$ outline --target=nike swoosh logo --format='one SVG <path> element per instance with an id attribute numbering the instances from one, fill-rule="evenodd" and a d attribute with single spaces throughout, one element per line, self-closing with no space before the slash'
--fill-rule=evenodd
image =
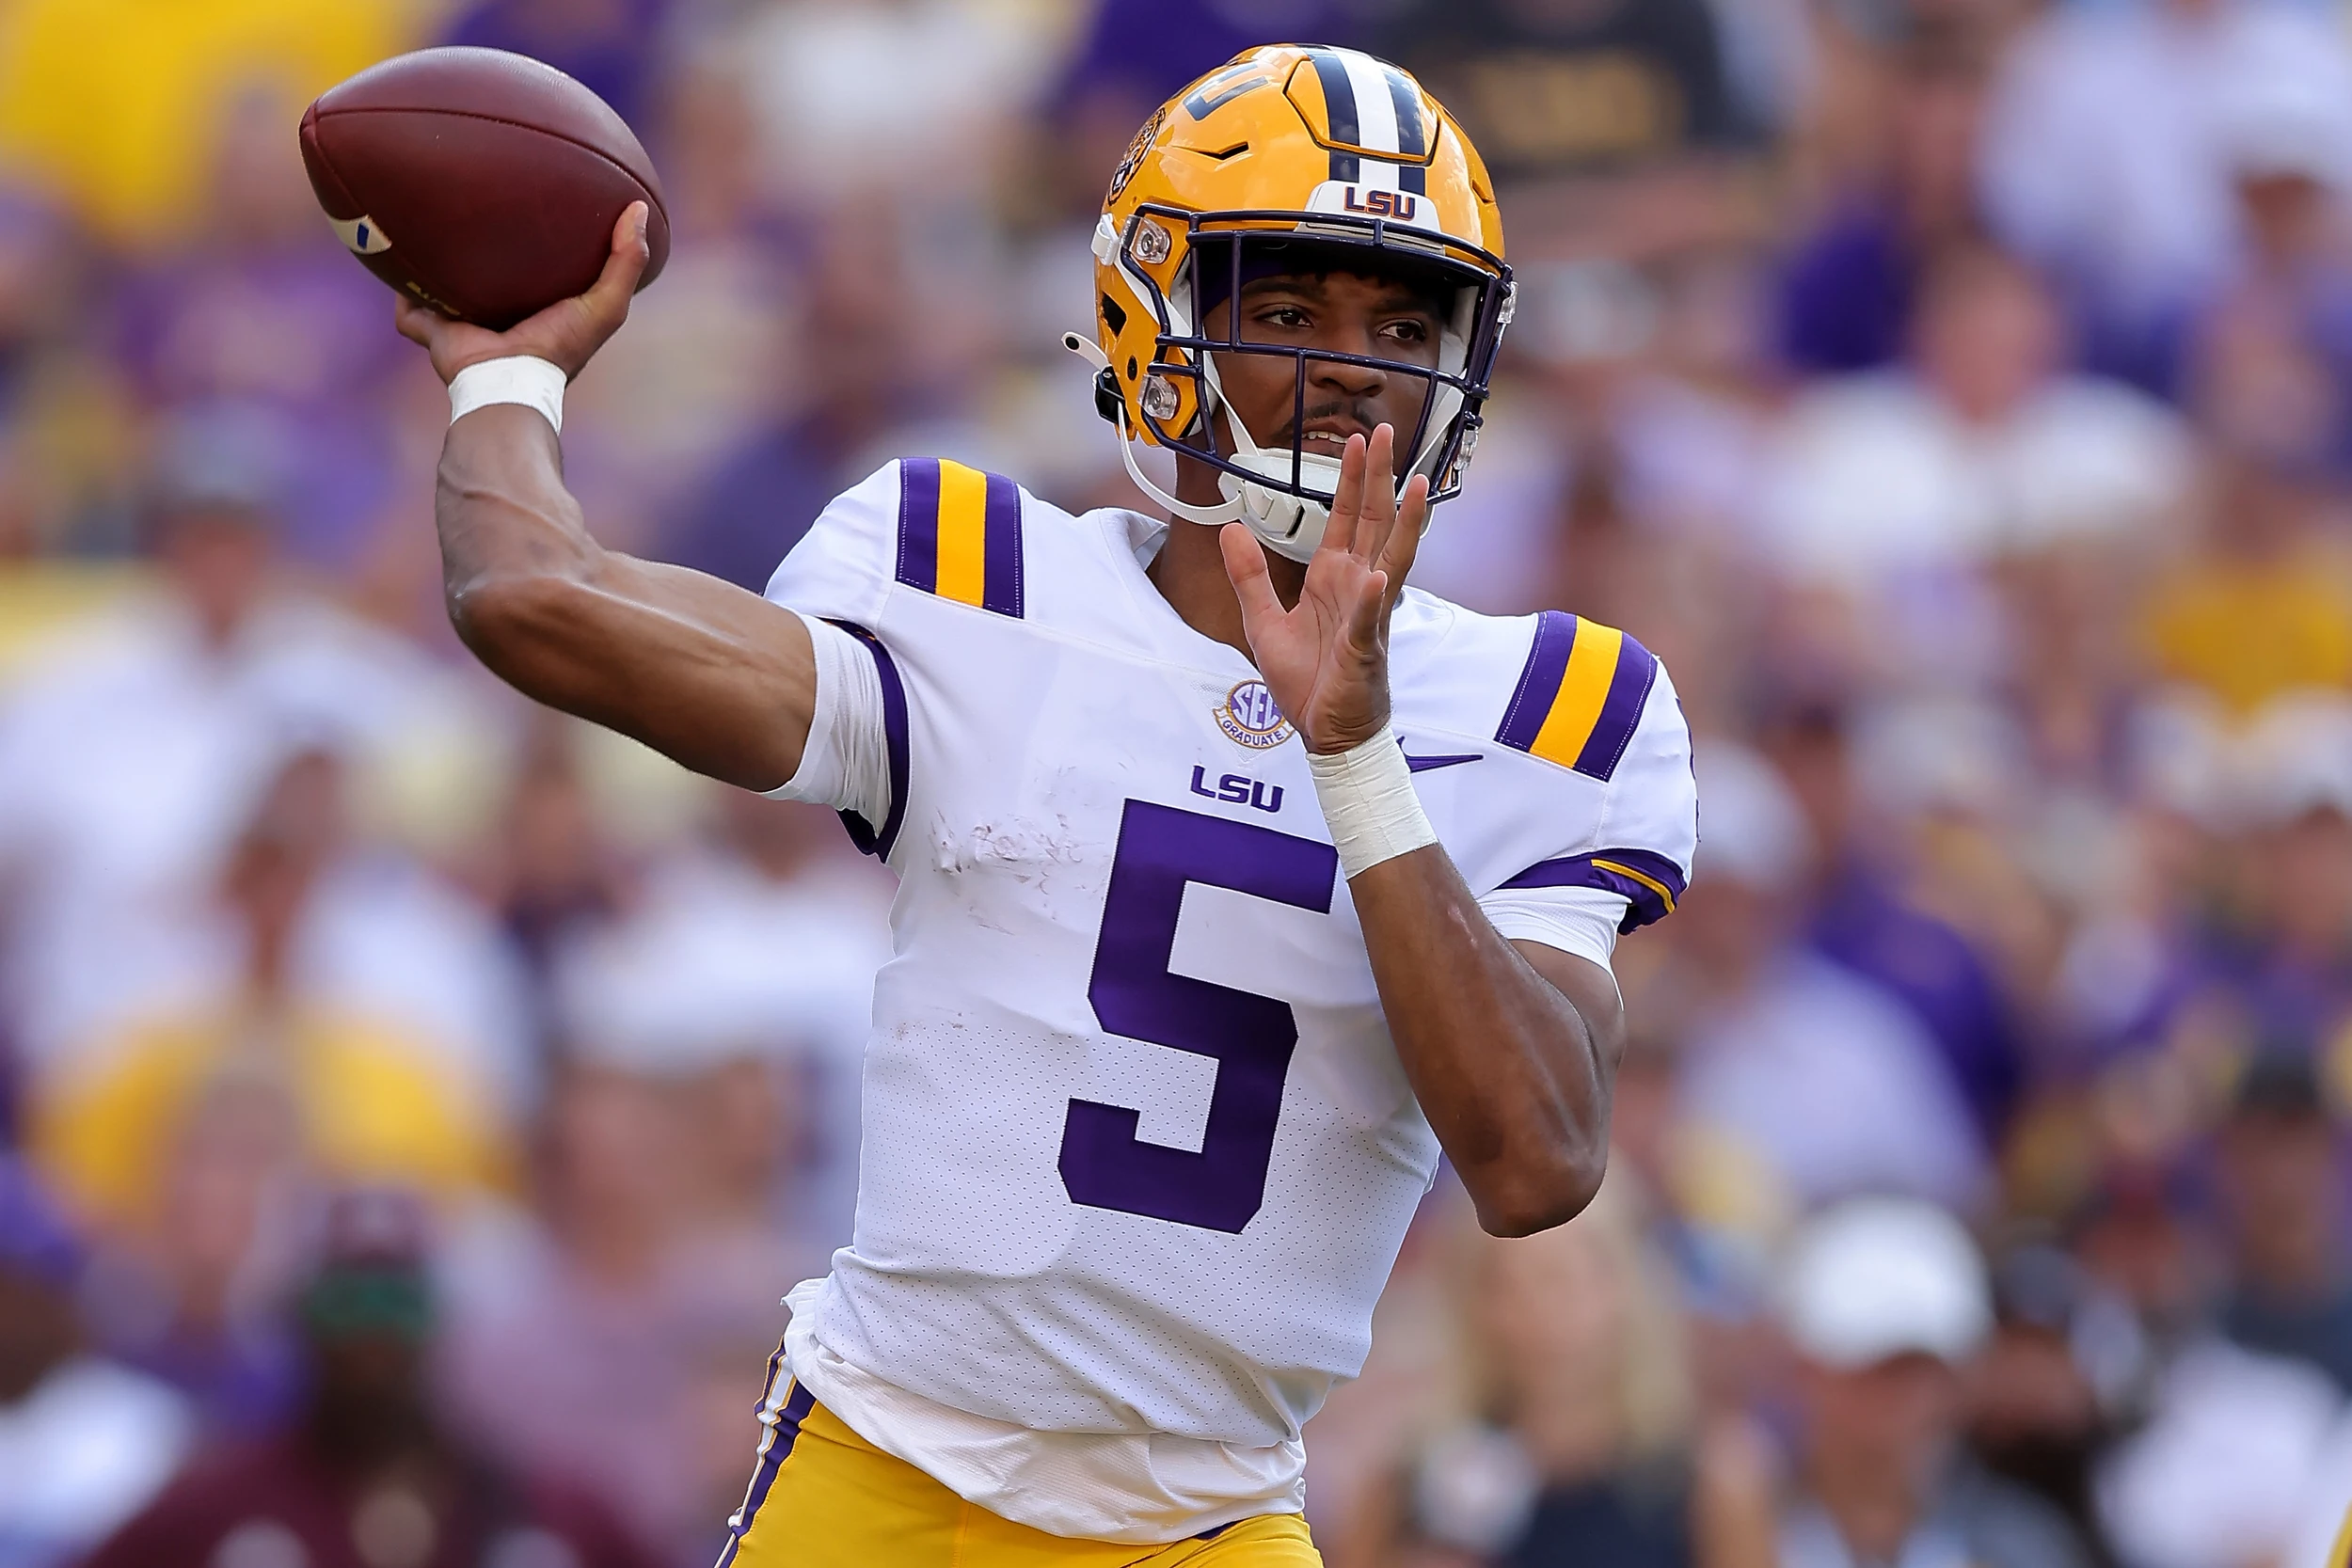
<path id="1" fill-rule="evenodd" d="M 1484 753 L 1437 754 L 1419 756 L 1406 752 L 1406 757 L 1409 771 L 1414 773 L 1484 760 Z"/>

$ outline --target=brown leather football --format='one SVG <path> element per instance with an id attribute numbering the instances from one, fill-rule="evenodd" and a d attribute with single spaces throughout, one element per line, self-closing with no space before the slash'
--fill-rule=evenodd
<path id="1" fill-rule="evenodd" d="M 300 146 L 313 189 L 339 235 L 367 267 L 393 288 L 454 318 L 501 330 L 592 286 L 609 254 L 612 228 L 630 201 L 647 200 L 650 258 L 638 288 L 659 276 L 669 250 L 669 226 L 660 184 L 644 150 L 624 120 L 587 87 L 547 64 L 499 50 L 452 47 L 422 50 L 383 61 L 331 88 L 309 106 L 300 124 Z"/>

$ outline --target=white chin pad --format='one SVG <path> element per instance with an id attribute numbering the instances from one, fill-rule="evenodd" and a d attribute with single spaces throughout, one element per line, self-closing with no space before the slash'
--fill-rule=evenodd
<path id="1" fill-rule="evenodd" d="M 1310 560 L 1319 544 L 1329 515 L 1325 503 L 1249 483 L 1229 472 L 1220 476 L 1221 492 L 1240 510 L 1240 518 L 1269 549 L 1302 563 Z M 1303 454 L 1297 466 L 1299 484 L 1335 494 L 1340 481 L 1341 464 L 1336 458 Z M 1291 453 L 1252 449 L 1238 454 L 1231 461 L 1256 473 L 1288 483 L 1292 476 Z"/>

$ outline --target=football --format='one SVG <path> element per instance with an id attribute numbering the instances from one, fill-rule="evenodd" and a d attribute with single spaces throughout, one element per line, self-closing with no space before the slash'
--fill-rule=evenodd
<path id="1" fill-rule="evenodd" d="M 304 113 L 298 135 L 314 193 L 338 234 L 363 264 L 394 289 L 458 320 L 501 331 L 593 284 L 610 252 L 612 227 L 631 201 L 647 201 L 650 258 L 638 288 L 659 276 L 669 250 L 669 225 L 658 179 L 641 144 L 619 115 L 574 78 L 527 56 L 491 49 L 445 46 L 404 55 L 374 65 L 325 92 Z"/>

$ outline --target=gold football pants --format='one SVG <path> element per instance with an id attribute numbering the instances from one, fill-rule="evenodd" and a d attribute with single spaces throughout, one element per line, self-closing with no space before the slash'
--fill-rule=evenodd
<path id="1" fill-rule="evenodd" d="M 1295 1514 L 1260 1515 L 1185 1541 L 1154 1546 L 1070 1539 L 1018 1524 L 968 1502 L 914 1466 L 878 1449 L 795 1384 L 773 1417 L 754 1479 L 718 1568 L 1322 1568 L 1304 1519 Z"/>

